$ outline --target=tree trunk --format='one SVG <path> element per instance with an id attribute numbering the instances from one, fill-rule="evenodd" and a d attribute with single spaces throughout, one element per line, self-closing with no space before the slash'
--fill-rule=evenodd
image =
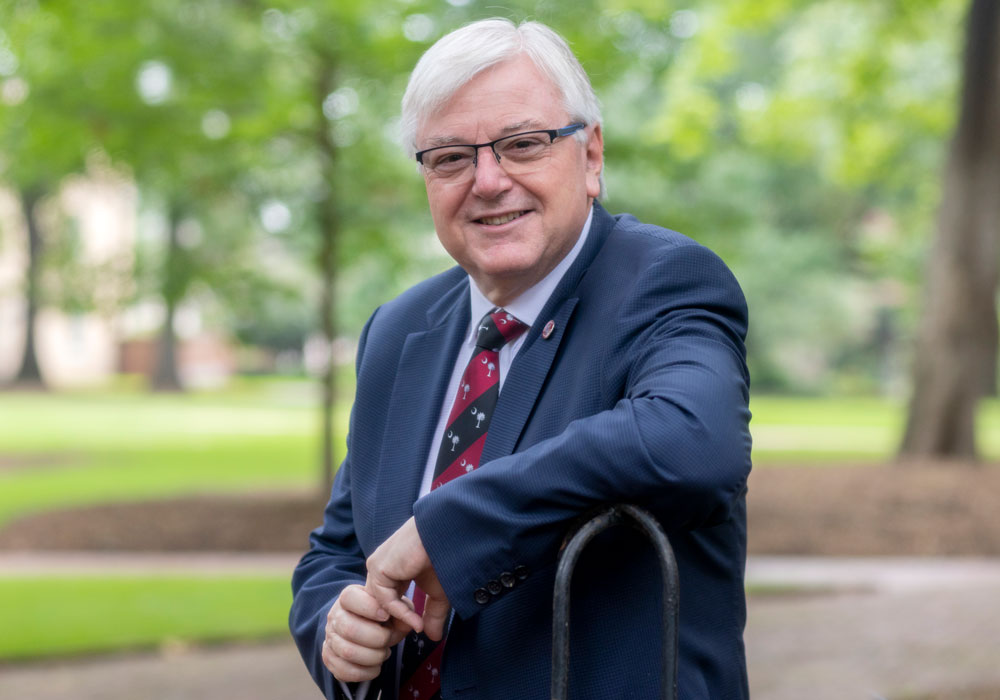
<path id="1" fill-rule="evenodd" d="M 319 486 L 322 494 L 330 494 L 334 472 L 333 418 L 336 395 L 336 384 L 334 346 L 337 325 L 335 316 L 336 284 L 338 264 L 337 245 L 340 233 L 340 218 L 335 193 L 337 147 L 332 139 L 328 122 L 322 110 L 323 101 L 334 90 L 336 66 L 334 59 L 328 55 L 321 55 L 317 78 L 315 104 L 317 109 L 316 144 L 321 164 L 323 190 L 317 204 L 317 217 L 321 242 L 317 258 L 322 280 L 320 307 L 320 323 L 326 347 L 326 364 L 321 374 L 322 394 L 322 439 Z"/>
<path id="2" fill-rule="evenodd" d="M 181 296 L 183 285 L 182 278 L 183 274 L 178 231 L 182 217 L 180 208 L 172 202 L 168 212 L 168 238 L 164 264 L 161 292 L 165 308 L 165 317 L 158 341 L 155 356 L 155 367 L 151 382 L 151 389 L 158 392 L 177 392 L 183 390 L 178 371 L 176 335 L 174 329 L 176 308 Z"/>
<path id="3" fill-rule="evenodd" d="M 998 346 L 997 289 L 1000 258 L 1000 29 L 1000 4 L 993 0 L 974 0 L 969 14 L 963 72 L 963 88 L 958 124 L 952 141 L 944 178 L 944 190 L 934 245 L 929 262 L 925 306 L 916 347 L 913 391 L 901 455 L 972 459 L 976 458 L 975 419 L 978 400 L 995 390 Z"/>
<path id="4" fill-rule="evenodd" d="M 40 298 L 41 294 L 40 279 L 44 242 L 37 217 L 36 207 L 42 197 L 43 191 L 39 188 L 27 188 L 21 192 L 22 204 L 26 223 L 28 243 L 28 263 L 26 273 L 25 295 L 26 299 L 25 340 L 20 367 L 12 383 L 18 388 L 43 390 L 47 388 L 38 363 L 35 341 L 37 315 L 40 307 Z"/>

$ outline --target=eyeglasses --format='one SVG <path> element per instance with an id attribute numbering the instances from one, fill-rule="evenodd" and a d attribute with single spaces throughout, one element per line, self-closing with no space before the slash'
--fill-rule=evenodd
<path id="1" fill-rule="evenodd" d="M 505 171 L 510 175 L 526 174 L 542 167 L 550 155 L 552 143 L 559 137 L 570 135 L 584 128 L 585 124 L 575 123 L 558 129 L 526 131 L 481 144 L 460 144 L 441 146 L 416 152 L 416 160 L 435 178 L 459 181 L 471 178 L 478 161 L 478 150 L 489 146 L 498 163 L 502 163 Z"/>

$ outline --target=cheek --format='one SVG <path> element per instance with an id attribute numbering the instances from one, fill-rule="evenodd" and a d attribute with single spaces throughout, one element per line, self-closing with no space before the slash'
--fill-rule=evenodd
<path id="1" fill-rule="evenodd" d="M 439 195 L 429 199 L 429 209 L 435 228 L 442 239 L 455 236 L 455 231 L 459 224 L 458 215 L 460 201 Z"/>
<path id="2" fill-rule="evenodd" d="M 431 211 L 436 220 L 439 218 L 444 218 L 453 215 L 461 205 L 464 198 L 464 190 L 457 188 L 444 185 L 432 185 L 426 182 L 426 189 L 428 204 Z"/>

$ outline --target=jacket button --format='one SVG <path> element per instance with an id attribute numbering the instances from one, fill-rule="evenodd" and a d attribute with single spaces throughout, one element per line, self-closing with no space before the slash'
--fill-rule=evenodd
<path id="1" fill-rule="evenodd" d="M 514 575 L 510 572 L 502 572 L 499 578 L 502 586 L 509 589 L 513 587 L 516 583 L 516 579 Z"/>
<path id="2" fill-rule="evenodd" d="M 529 576 L 529 571 L 527 567 L 522 565 L 518 565 L 514 570 L 514 574 L 518 581 L 523 581 Z"/>
<path id="3" fill-rule="evenodd" d="M 500 582 L 496 580 L 491 580 L 487 583 L 486 587 L 489 593 L 495 596 L 502 592 L 502 587 Z"/>
<path id="4" fill-rule="evenodd" d="M 474 598 L 477 603 L 481 605 L 487 604 L 491 599 L 491 595 L 485 588 L 480 588 L 475 590 L 474 594 Z"/>

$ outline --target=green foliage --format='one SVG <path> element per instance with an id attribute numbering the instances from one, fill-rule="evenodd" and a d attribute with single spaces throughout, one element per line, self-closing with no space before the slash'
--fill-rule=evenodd
<path id="1" fill-rule="evenodd" d="M 292 599 L 287 576 L 248 576 L 217 578 L 193 578 L 181 576 L 127 576 L 111 578 L 88 576 L 73 578 L 0 578 L 0 626 L 5 631 L 0 637 L 0 661 L 14 661 L 79 654 L 156 648 L 165 644 L 250 640 L 287 635 L 287 611 Z"/>
<path id="2" fill-rule="evenodd" d="M 186 227 L 199 230 L 178 253 L 171 284 L 163 287 L 163 234 L 146 224 L 140 232 L 137 299 L 164 293 L 214 307 L 214 320 L 248 340 L 283 346 L 302 337 L 317 309 L 321 279 L 316 271 L 325 237 L 336 233 L 336 314 L 341 332 L 356 333 L 375 305 L 451 263 L 435 240 L 420 178 L 393 140 L 399 101 L 410 69 L 433 40 L 468 21 L 496 15 L 547 22 L 569 39 L 604 102 L 608 208 L 682 231 L 714 248 L 738 271 L 753 310 L 750 362 L 759 387 L 816 392 L 848 387 L 889 392 L 900 384 L 921 290 L 922 261 L 937 205 L 944 145 L 954 120 L 963 0 L 796 0 L 657 2 L 646 0 L 514 0 L 510 2 L 413 0 L 274 2 L 163 0 L 36 3 L 20 0 L 0 22 L 0 46 L 9 47 L 17 65 L 0 78 L 10 102 L 0 114 L 1 177 L 21 187 L 40 183 L 46 190 L 103 156 L 136 178 L 144 212 L 179 208 Z M 87 276 L 63 275 L 59 304 L 85 295 Z M 72 256 L 53 253 L 54 268 L 71 270 Z M 286 213 L 279 227 L 264 220 L 267 210 Z M 885 318 L 891 319 L 891 343 L 879 336 Z"/>
<path id="3" fill-rule="evenodd" d="M 688 6 L 683 32 L 673 32 L 673 61 L 660 73 L 628 69 L 606 111 L 610 209 L 635 211 L 642 218 L 676 228 L 715 248 L 739 274 L 751 306 L 750 364 L 756 387 L 817 392 L 844 389 L 892 392 L 904 381 L 905 355 L 920 294 L 922 260 L 937 203 L 942 155 L 952 119 L 962 1 L 923 2 L 906 8 L 841 0 L 799 2 L 779 0 L 764 3 L 708 2 Z M 631 141 L 635 148 L 618 150 L 616 139 Z"/>

